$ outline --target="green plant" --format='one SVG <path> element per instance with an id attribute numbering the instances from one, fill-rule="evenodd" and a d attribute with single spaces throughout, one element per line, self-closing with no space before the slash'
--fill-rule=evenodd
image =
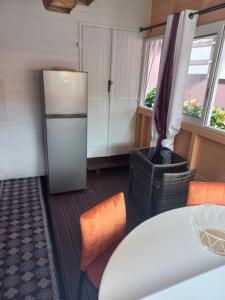
<path id="1" fill-rule="evenodd" d="M 189 95 L 188 99 L 185 100 L 183 108 L 183 113 L 190 115 L 190 116 L 200 118 L 201 116 L 202 111 L 202 107 L 199 102 L 199 98 L 192 98 L 191 100 Z"/>
<path id="2" fill-rule="evenodd" d="M 183 113 L 190 115 L 190 116 L 200 118 L 202 113 L 203 108 L 200 104 L 199 98 L 191 98 L 189 94 L 188 96 L 189 97 L 185 100 L 183 108 Z M 225 130 L 225 108 L 218 107 L 214 107 L 212 111 L 212 113 L 210 121 L 210 126 L 216 128 Z M 156 97 L 156 92 L 157 92 L 156 88 L 154 88 L 148 93 L 147 94 L 145 104 L 147 107 L 152 108 L 154 107 L 154 101 Z"/>
<path id="3" fill-rule="evenodd" d="M 200 118 L 202 113 L 202 107 L 199 103 L 199 98 L 194 98 L 190 99 L 189 97 L 184 103 L 183 112 L 191 116 Z M 212 126 L 212 127 L 225 130 L 225 108 L 218 107 L 214 107 L 212 111 L 210 122 L 210 126 Z"/>
<path id="4" fill-rule="evenodd" d="M 147 93 L 146 97 L 145 104 L 147 107 L 152 108 L 154 107 L 154 101 L 156 97 L 156 92 L 157 92 L 156 88 L 154 88 L 148 93 Z"/>
<path id="5" fill-rule="evenodd" d="M 187 105 L 189 106 L 184 106 L 183 111 L 183 113 L 190 115 L 190 116 L 200 118 L 201 116 L 202 111 L 202 107 L 201 106 L 197 106 Z"/>
<path id="6" fill-rule="evenodd" d="M 224 108 L 216 107 L 214 108 L 213 109 L 210 121 L 210 126 L 212 126 L 216 128 L 223 129 L 224 131 L 225 127 L 225 110 Z"/>

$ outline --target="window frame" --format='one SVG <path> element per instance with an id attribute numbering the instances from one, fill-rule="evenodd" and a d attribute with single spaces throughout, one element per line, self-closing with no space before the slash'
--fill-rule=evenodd
<path id="1" fill-rule="evenodd" d="M 212 109 L 217 91 L 220 74 L 220 71 L 222 67 L 221 63 L 223 58 L 223 54 L 225 54 L 225 23 L 222 25 L 223 29 L 221 33 L 221 37 L 219 45 L 218 54 L 216 58 L 215 67 L 213 75 L 209 86 L 209 90 L 208 99 L 205 99 L 206 105 L 205 111 L 204 114 L 203 125 L 210 128 L 214 128 L 215 130 L 219 130 L 225 134 L 224 130 L 210 126 L 210 121 L 211 117 Z"/>
<path id="2" fill-rule="evenodd" d="M 207 36 L 215 34 L 217 35 L 216 42 L 213 55 L 209 73 L 205 96 L 202 109 L 203 107 L 202 113 L 200 118 L 193 117 L 183 113 L 183 121 L 205 127 L 214 131 L 219 132 L 225 134 L 225 130 L 215 128 L 209 125 L 210 120 L 211 116 L 211 110 L 214 102 L 214 98 L 216 91 L 216 85 L 218 81 L 219 74 L 221 66 L 222 54 L 225 53 L 225 21 L 219 21 L 221 22 L 212 23 L 196 27 L 195 38 Z M 144 39 L 143 48 L 143 52 L 141 72 L 138 103 L 138 106 L 143 107 L 148 110 L 153 111 L 153 109 L 149 108 L 145 105 L 145 95 L 146 91 L 143 89 L 146 85 L 148 65 L 148 52 L 150 44 L 148 43 L 155 40 L 164 39 L 164 35 L 160 35 L 158 36 L 152 37 Z"/>
<path id="3" fill-rule="evenodd" d="M 212 105 L 215 82 L 214 82 L 217 71 L 219 65 L 219 61 L 221 57 L 221 45 L 223 44 L 224 30 L 225 22 L 217 22 L 219 23 L 214 23 L 200 26 L 196 28 L 195 38 L 198 38 L 215 34 L 217 35 L 215 47 L 212 59 L 206 90 L 205 97 L 203 102 L 202 113 L 200 118 L 195 117 L 187 115 L 188 114 L 183 114 L 183 121 L 185 121 L 189 123 L 194 123 L 198 125 L 206 126 L 210 128 L 214 128 L 213 127 L 206 125 L 208 124 L 209 114 L 209 110 Z"/>

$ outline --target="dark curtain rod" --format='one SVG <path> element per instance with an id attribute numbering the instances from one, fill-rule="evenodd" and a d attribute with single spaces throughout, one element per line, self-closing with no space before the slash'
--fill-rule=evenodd
<path id="1" fill-rule="evenodd" d="M 214 6 L 204 9 L 189 14 L 189 18 L 193 19 L 194 15 L 201 15 L 205 14 L 218 10 L 225 8 L 225 1 L 224 3 Z M 167 23 L 168 22 L 164 22 L 162 23 L 161 23 L 154 25 L 146 27 L 140 27 L 140 32 L 141 32 L 154 29 L 155 28 L 161 27 L 166 25 Z"/>

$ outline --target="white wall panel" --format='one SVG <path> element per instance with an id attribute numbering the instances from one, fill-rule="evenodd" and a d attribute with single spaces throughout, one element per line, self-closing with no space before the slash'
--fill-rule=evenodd
<path id="1" fill-rule="evenodd" d="M 0 132 L 0 179 L 42 175 L 45 174 L 45 168 L 42 133 L 41 116 L 41 70 L 45 68 L 70 68 L 79 69 L 79 23 L 85 22 L 138 30 L 139 26 L 148 24 L 150 17 L 150 0 L 97 0 L 89 7 L 80 6 L 75 8 L 70 15 L 66 15 L 45 11 L 41 0 L 0 0 L 0 77 L 4 91 L 0 93 L 0 103 L 4 103 L 4 113 L 1 105 Z"/>

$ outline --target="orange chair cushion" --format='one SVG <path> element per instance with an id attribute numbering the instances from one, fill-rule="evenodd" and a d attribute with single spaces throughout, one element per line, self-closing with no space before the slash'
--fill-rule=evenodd
<path id="1" fill-rule="evenodd" d="M 89 279 L 96 288 L 99 289 L 103 273 L 108 262 L 113 253 L 116 248 L 118 244 L 117 242 L 116 244 L 111 247 L 111 248 L 107 250 L 103 253 L 88 266 L 86 270 L 87 274 Z"/>
<path id="2" fill-rule="evenodd" d="M 209 182 L 194 182 L 194 181 L 190 183 L 189 188 L 188 198 L 187 202 L 187 206 L 198 205 L 204 204 L 208 204 L 225 205 L 225 183 Z"/>
<path id="3" fill-rule="evenodd" d="M 85 271 L 88 265 L 100 255 L 108 249 L 115 243 L 123 238 L 125 233 L 126 221 L 126 211 L 124 195 L 122 192 L 113 196 L 81 215 L 80 220 L 81 229 L 82 237 L 82 247 L 81 270 Z"/>

